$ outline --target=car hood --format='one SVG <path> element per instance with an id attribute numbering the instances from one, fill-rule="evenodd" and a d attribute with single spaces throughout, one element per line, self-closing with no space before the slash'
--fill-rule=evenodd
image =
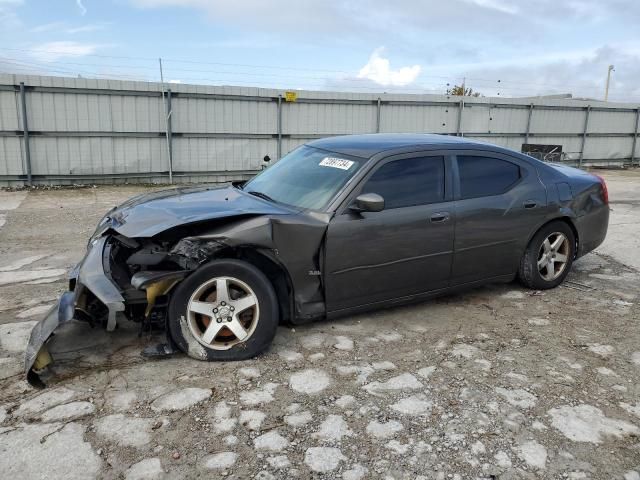
<path id="1" fill-rule="evenodd" d="M 151 237 L 168 229 L 182 225 L 216 219 L 242 215 L 264 215 L 268 214 L 283 215 L 294 213 L 293 209 L 258 198 L 232 186 L 213 187 L 204 186 L 196 187 L 168 189 L 141 195 L 132 198 L 109 212 L 101 224 L 107 224 L 119 233 L 130 238 Z"/>

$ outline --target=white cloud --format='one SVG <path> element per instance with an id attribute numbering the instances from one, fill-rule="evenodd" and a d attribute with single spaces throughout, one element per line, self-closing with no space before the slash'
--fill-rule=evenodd
<path id="1" fill-rule="evenodd" d="M 182 83 L 182 80 L 178 79 L 172 79 L 167 82 L 173 84 L 178 84 Z"/>
<path id="2" fill-rule="evenodd" d="M 495 10 L 499 12 L 510 14 L 516 14 L 519 10 L 517 6 L 508 1 L 498 0 L 464 0 L 468 3 L 492 10 Z"/>
<path id="3" fill-rule="evenodd" d="M 237 0 L 233 1 L 223 0 L 129 0 L 130 3 L 139 8 L 179 8 L 196 9 L 205 13 L 208 20 L 213 23 L 225 25 L 225 27 L 237 29 L 247 27 L 254 33 L 275 32 L 282 37 L 294 37 L 303 32 L 306 40 L 310 37 L 326 37 L 338 33 L 342 39 L 346 36 L 362 36 L 368 28 L 367 17 L 371 8 L 376 9 L 379 5 L 368 6 L 367 0 L 322 0 Z M 376 4 L 384 0 L 374 0 Z M 357 26 L 357 29 L 345 28 Z"/>
<path id="4" fill-rule="evenodd" d="M 29 29 L 29 32 L 34 33 L 39 33 L 50 32 L 72 34 L 85 33 L 103 30 L 109 23 L 99 23 L 87 24 L 76 26 L 70 26 L 64 22 L 52 22 L 49 23 L 38 25 Z"/>
<path id="5" fill-rule="evenodd" d="M 29 29 L 30 33 L 39 33 L 52 31 L 62 29 L 66 25 L 62 22 L 52 22 L 49 23 L 38 25 Z"/>
<path id="6" fill-rule="evenodd" d="M 89 55 L 95 53 L 100 46 L 93 44 L 86 44 L 70 41 L 55 41 L 41 44 L 33 47 L 30 51 L 30 55 L 37 60 L 45 62 L 54 62 L 60 58 L 69 57 L 73 57 Z"/>
<path id="7" fill-rule="evenodd" d="M 640 101 L 640 86 L 637 81 L 640 76 L 640 49 L 633 45 L 617 45 L 613 44 L 580 51 L 569 50 L 535 58 L 530 63 L 516 59 L 506 59 L 468 65 L 464 65 L 464 74 L 467 78 L 467 85 L 488 96 L 523 96 L 545 94 L 571 93 L 577 97 L 602 99 L 608 64 L 616 64 L 616 70 L 612 75 L 609 99 L 615 101 Z"/>
<path id="8" fill-rule="evenodd" d="M 417 78 L 421 71 L 421 65 L 415 65 L 407 67 L 403 67 L 397 70 L 392 70 L 389 59 L 382 57 L 383 49 L 379 48 L 372 53 L 368 62 L 365 66 L 360 69 L 357 78 L 371 80 L 376 83 L 383 86 L 406 86 L 413 83 Z"/>
<path id="9" fill-rule="evenodd" d="M 579 21 L 584 25 L 609 19 L 626 25 L 635 25 L 640 11 L 640 3 L 636 0 L 529 0 L 525 2 L 521 0 L 415 0 L 326 0 L 322 1 L 312 0 L 236 0 L 232 2 L 225 0 L 129 0 L 133 5 L 143 8 L 162 8 L 173 7 L 198 9 L 207 13 L 212 22 L 235 26 L 250 25 L 254 31 L 265 31 L 296 35 L 302 30 L 307 36 L 324 34 L 331 35 L 339 31 L 341 38 L 355 34 L 360 38 L 382 32 L 402 38 L 413 31 L 423 33 L 444 31 L 448 34 L 456 33 L 467 36 L 483 34 L 502 38 L 512 36 L 528 39 L 552 31 L 573 26 L 572 21 Z M 283 25 L 287 26 L 287 31 L 282 30 Z"/>
<path id="10" fill-rule="evenodd" d="M 83 3 L 83 0 L 76 0 L 76 3 L 78 7 L 80 9 L 80 13 L 83 17 L 87 12 L 87 10 L 85 7 Z"/>
<path id="11" fill-rule="evenodd" d="M 96 24 L 89 24 L 83 25 L 76 27 L 71 27 L 66 29 L 65 32 L 69 34 L 73 34 L 82 33 L 92 32 L 102 30 L 105 28 L 105 24 L 98 23 Z"/>

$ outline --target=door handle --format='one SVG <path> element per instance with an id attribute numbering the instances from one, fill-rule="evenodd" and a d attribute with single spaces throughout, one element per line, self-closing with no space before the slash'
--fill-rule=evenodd
<path id="1" fill-rule="evenodd" d="M 449 218 L 449 212 L 436 212 L 438 213 L 434 213 L 430 218 L 431 223 L 441 223 L 447 221 Z"/>
<path id="2" fill-rule="evenodd" d="M 523 203 L 525 209 L 531 209 L 536 207 L 537 205 L 538 204 L 534 201 L 532 200 L 528 200 Z"/>

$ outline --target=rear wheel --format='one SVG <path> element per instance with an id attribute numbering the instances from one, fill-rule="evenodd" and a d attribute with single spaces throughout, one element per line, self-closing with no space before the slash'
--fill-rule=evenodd
<path id="1" fill-rule="evenodd" d="M 541 228 L 532 239 L 521 260 L 519 275 L 521 282 L 528 287 L 540 290 L 554 288 L 564 281 L 570 270 L 575 253 L 575 236 L 571 228 L 565 222 L 555 221 Z"/>
<path id="2" fill-rule="evenodd" d="M 169 326 L 172 337 L 181 349 L 191 357 L 206 360 L 240 360 L 253 357 L 267 348 L 275 335 L 278 323 L 278 305 L 274 289 L 264 274 L 252 265 L 242 261 L 230 259 L 213 261 L 202 266 L 182 282 L 173 293 L 169 307 Z"/>

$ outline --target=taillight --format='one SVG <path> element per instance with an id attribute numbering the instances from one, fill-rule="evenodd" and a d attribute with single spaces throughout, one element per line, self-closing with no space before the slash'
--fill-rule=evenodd
<path id="1" fill-rule="evenodd" d="M 604 178 L 598 175 L 595 175 L 599 180 L 601 184 L 602 188 L 602 194 L 604 203 L 607 205 L 609 204 L 609 200 L 608 189 L 605 181 Z"/>

